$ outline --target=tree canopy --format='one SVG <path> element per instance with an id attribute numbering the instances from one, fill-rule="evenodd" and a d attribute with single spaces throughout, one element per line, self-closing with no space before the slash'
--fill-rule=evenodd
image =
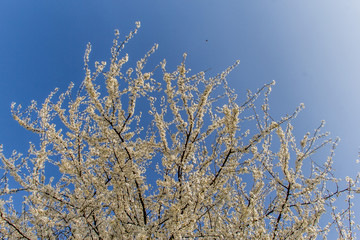
<path id="1" fill-rule="evenodd" d="M 30 143 L 29 152 L 25 155 L 15 152 L 8 158 L 0 151 L 2 175 L 0 193 L 0 237 L 8 239 L 188 239 L 312 239 L 321 236 L 326 236 L 331 229 L 336 229 L 340 239 L 355 238 L 352 205 L 353 194 L 359 191 L 357 187 L 358 177 L 354 180 L 348 177 L 344 183 L 334 176 L 332 167 L 334 152 L 338 140 L 330 138 L 328 133 L 322 131 L 324 124 L 299 138 L 295 138 L 292 121 L 304 106 L 300 104 L 292 113 L 275 120 L 270 114 L 269 97 L 274 81 L 254 91 L 249 91 L 244 101 L 239 101 L 235 92 L 227 83 L 226 77 L 239 64 L 239 60 L 216 76 L 206 77 L 204 72 L 192 74 L 185 64 L 187 55 L 174 71 L 168 71 L 165 59 L 152 69 L 147 69 L 146 64 L 157 48 L 156 44 L 133 67 L 127 67 L 128 55 L 123 53 L 124 46 L 138 31 L 141 23 L 137 23 L 135 29 L 121 42 L 116 31 L 109 61 L 90 63 L 89 58 L 91 47 L 89 43 L 84 57 L 85 79 L 77 91 L 71 83 L 67 91 L 59 94 L 56 88 L 40 107 L 34 100 L 24 111 L 20 105 L 12 104 L 12 116 L 23 127 L 37 134 L 40 140 L 38 145 Z M 21 206 L 14 206 L 12 196 L 22 192 L 24 199 Z M 342 209 L 338 209 L 335 200 L 341 195 L 345 196 L 347 205 Z M 49 172 L 48 165 L 56 166 L 57 172 Z"/>

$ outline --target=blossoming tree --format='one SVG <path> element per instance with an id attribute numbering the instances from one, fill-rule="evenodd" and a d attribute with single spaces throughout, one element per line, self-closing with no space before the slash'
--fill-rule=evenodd
<path id="1" fill-rule="evenodd" d="M 84 56 L 86 76 L 81 87 L 75 92 L 72 83 L 67 91 L 56 97 L 57 89 L 38 107 L 35 101 L 25 110 L 21 110 L 21 106 L 12 105 L 13 118 L 23 127 L 37 134 L 40 138 L 40 145 L 31 144 L 26 157 L 14 152 L 12 156 L 6 158 L 0 151 L 2 173 L 0 193 L 0 237 L 7 239 L 237 239 L 313 239 L 319 236 L 325 236 L 334 227 L 341 239 L 354 238 L 351 199 L 357 180 L 348 179 L 343 188 L 333 175 L 332 164 L 336 140 L 329 139 L 327 133 L 320 133 L 323 124 L 312 133 L 307 133 L 300 141 L 294 138 L 291 122 L 303 106 L 298 107 L 293 114 L 277 119 L 272 118 L 269 111 L 268 96 L 274 83 L 267 84 L 253 93 L 249 91 L 245 102 L 239 103 L 234 92 L 227 84 L 226 77 L 239 61 L 214 77 L 206 78 L 204 72 L 191 75 L 185 64 L 186 55 L 175 71 L 168 72 L 165 59 L 152 71 L 145 71 L 144 67 L 151 54 L 156 51 L 157 44 L 132 68 L 125 69 L 129 55 L 121 55 L 124 46 L 138 30 L 138 26 L 120 43 L 117 30 L 109 62 L 96 62 L 93 70 L 89 63 L 90 44 Z M 346 208 L 337 212 L 334 201 L 342 192 L 348 195 Z M 310 157 L 325 145 L 329 146 L 329 155 L 314 159 Z M 11 196 L 22 192 L 24 199 L 21 206 L 14 206 Z M 58 173 L 49 173 L 47 168 L 49 164 L 57 167 Z M 327 216 L 328 224 L 320 222 L 322 216 Z"/>

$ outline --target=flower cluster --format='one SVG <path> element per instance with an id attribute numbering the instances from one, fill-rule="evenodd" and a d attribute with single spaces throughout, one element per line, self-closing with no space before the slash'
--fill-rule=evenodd
<path id="1" fill-rule="evenodd" d="M 121 53 L 125 45 L 136 33 L 141 24 L 137 21 L 135 30 L 128 35 L 123 42 L 119 42 L 120 33 L 116 29 L 110 61 L 96 62 L 93 70 L 89 63 L 90 43 L 85 53 L 85 78 L 77 94 L 73 95 L 73 84 L 55 100 L 58 89 L 51 94 L 39 108 L 35 101 L 24 111 L 13 103 L 12 114 L 21 126 L 39 135 L 40 141 L 39 147 L 31 144 L 28 155 L 24 156 L 15 152 L 9 157 L 5 157 L 0 149 L 2 176 L 0 183 L 0 237 L 6 239 L 229 239 L 314 239 L 318 236 L 325 236 L 333 228 L 337 228 L 340 236 L 345 239 L 353 238 L 352 200 L 358 181 L 347 177 L 344 189 L 340 187 L 339 180 L 333 176 L 332 163 L 337 140 L 329 139 L 327 133 L 321 133 L 323 124 L 312 133 L 306 133 L 301 141 L 296 140 L 291 122 L 303 107 L 303 104 L 292 113 L 277 120 L 271 117 L 268 96 L 274 83 L 267 84 L 253 93 L 249 91 L 245 101 L 241 104 L 227 82 L 226 77 L 239 62 L 235 63 L 223 72 L 207 79 L 204 72 L 191 75 L 185 64 L 186 55 L 175 71 L 169 72 L 165 60 L 153 70 L 146 70 L 146 63 L 158 46 L 154 45 L 134 67 L 125 69 L 129 56 Z M 347 208 L 338 212 L 333 200 L 342 193 L 347 194 Z M 14 208 L 11 196 L 25 191 L 22 209 Z M 330 146 L 330 155 L 322 159 L 319 155 L 316 162 L 311 158 L 319 149 Z M 334 220 L 323 226 L 319 222 L 328 210 Z M 47 167 L 50 163 L 57 168 L 58 173 L 49 173 Z"/>

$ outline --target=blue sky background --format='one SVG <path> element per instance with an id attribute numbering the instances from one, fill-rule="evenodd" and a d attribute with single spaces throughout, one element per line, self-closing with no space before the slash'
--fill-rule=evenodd
<path id="1" fill-rule="evenodd" d="M 14 101 L 26 107 L 33 98 L 41 103 L 56 86 L 64 92 L 71 81 L 79 85 L 84 78 L 83 57 L 87 42 L 91 42 L 93 46 L 91 61 L 108 60 L 114 29 L 119 29 L 123 36 L 133 29 L 135 21 L 141 21 L 142 25 L 139 34 L 128 44 L 126 51 L 134 61 L 142 56 L 155 43 L 159 43 L 159 49 L 150 62 L 154 65 L 165 57 L 171 67 L 181 62 L 183 52 L 189 52 L 187 63 L 195 72 L 211 68 L 208 75 L 214 75 L 233 63 L 237 58 L 241 60 L 239 67 L 233 71 L 228 79 L 229 83 L 240 95 L 244 95 L 247 89 L 255 90 L 266 83 L 276 80 L 276 84 L 271 95 L 270 104 L 275 118 L 291 112 L 303 101 L 306 107 L 294 122 L 297 135 L 300 139 L 307 131 L 311 131 L 319 125 L 321 120 L 326 120 L 326 130 L 330 131 L 334 137 L 339 136 L 341 141 L 336 152 L 335 163 L 336 173 L 338 177 L 355 176 L 360 170 L 360 165 L 355 163 L 360 146 L 359 109 L 360 97 L 360 2 L 356 0 L 304 0 L 300 1 L 278 0 L 180 0 L 135 0 L 129 1 L 113 0 L 95 1 L 65 0 L 61 1 L 49 0 L 0 0 L 0 143 L 4 144 L 5 153 L 9 154 L 14 148 L 22 152 L 27 152 L 28 142 L 35 136 L 23 129 L 10 116 L 10 103 Z M 360 205 L 359 197 L 356 202 Z"/>

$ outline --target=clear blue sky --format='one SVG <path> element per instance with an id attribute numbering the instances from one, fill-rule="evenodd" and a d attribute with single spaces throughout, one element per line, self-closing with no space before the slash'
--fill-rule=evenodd
<path id="1" fill-rule="evenodd" d="M 315 129 L 323 119 L 327 121 L 326 129 L 335 137 L 339 136 L 341 140 L 336 153 L 335 162 L 336 174 L 341 177 L 354 176 L 360 171 L 360 166 L 355 163 L 360 145 L 360 130 L 359 126 L 360 112 L 360 2 L 356 0 L 305 0 L 299 1 L 277 0 L 183 0 L 179 1 L 165 0 L 139 0 L 125 1 L 119 0 L 87 1 L 73 0 L 0 0 L 0 140 L 8 155 L 13 148 L 26 153 L 28 141 L 34 136 L 16 124 L 10 114 L 10 103 L 14 101 L 26 107 L 33 98 L 40 103 L 56 86 L 65 91 L 70 81 L 80 84 L 84 77 L 83 66 L 83 56 L 87 41 L 93 44 L 92 60 L 107 60 L 113 37 L 113 30 L 117 28 L 125 35 L 134 27 L 134 22 L 138 20 L 142 23 L 140 32 L 127 48 L 131 59 L 137 59 L 155 43 L 159 43 L 159 50 L 152 59 L 153 64 L 165 57 L 173 67 L 181 61 L 183 52 L 189 52 L 187 64 L 195 71 L 210 69 L 209 74 L 216 74 L 238 59 L 242 60 L 239 66 L 228 79 L 230 84 L 240 95 L 245 93 L 246 89 L 255 89 L 275 79 L 277 83 L 273 90 L 270 101 L 274 116 L 291 113 L 301 102 L 305 103 L 306 108 L 294 123 L 300 139 L 306 131 Z"/>

